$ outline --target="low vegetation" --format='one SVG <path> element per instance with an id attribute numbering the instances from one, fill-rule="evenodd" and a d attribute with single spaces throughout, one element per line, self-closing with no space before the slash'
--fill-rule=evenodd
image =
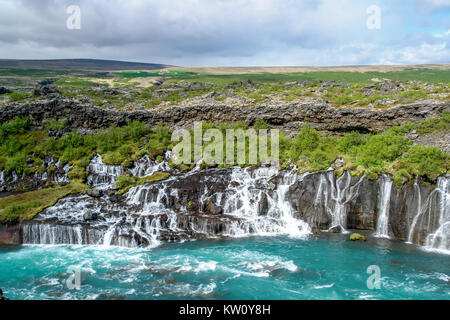
<path id="1" fill-rule="evenodd" d="M 156 172 L 152 175 L 147 177 L 139 178 L 135 177 L 123 176 L 119 177 L 116 183 L 117 185 L 120 189 L 118 192 L 120 195 L 125 193 L 131 188 L 141 185 L 149 183 L 153 183 L 159 181 L 165 180 L 170 177 L 170 173 L 164 172 Z"/>
<path id="2" fill-rule="evenodd" d="M 46 208 L 53 206 L 58 200 L 71 194 L 81 193 L 87 189 L 86 185 L 78 181 L 75 181 L 70 184 L 62 187 L 44 189 L 15 195 L 0 199 L 0 222 L 10 223 L 32 219 L 37 214 Z"/>
<path id="3" fill-rule="evenodd" d="M 68 71 L 26 70 L 5 69 L 0 71 L 0 84 L 3 79 L 13 86 L 16 81 L 25 81 L 28 88 L 32 84 L 31 79 L 36 82 L 50 77 L 64 96 L 84 99 L 89 99 L 91 103 L 100 107 L 111 107 L 121 110 L 164 108 L 168 106 L 178 105 L 184 102 L 190 103 L 191 99 L 212 95 L 217 102 L 222 102 L 229 98 L 238 104 L 251 105 L 275 101 L 279 103 L 308 98 L 322 98 L 335 107 L 361 107 L 372 106 L 378 108 L 384 108 L 414 102 L 421 99 L 450 100 L 450 91 L 448 85 L 450 81 L 450 70 L 408 70 L 392 72 L 352 72 L 330 71 L 283 73 L 238 74 L 224 75 L 200 74 L 176 70 L 106 72 Z M 37 99 L 32 93 L 22 90 L 4 95 L 9 98 L 0 102 L 2 105 L 12 102 L 29 102 Z M 384 88 L 385 81 L 396 84 L 396 88 Z"/>
<path id="4" fill-rule="evenodd" d="M 450 130 L 450 113 L 444 113 L 441 117 L 416 124 L 411 123 L 400 127 L 393 127 L 381 134 L 362 134 L 358 132 L 350 132 L 341 137 L 322 134 L 306 124 L 299 131 L 298 135 L 293 139 L 280 134 L 280 161 L 282 167 L 287 167 L 292 163 L 296 165 L 300 173 L 328 169 L 339 158 L 344 159 L 344 166 L 335 169 L 339 175 L 345 170 L 349 170 L 354 175 L 366 174 L 370 178 L 376 179 L 381 172 L 392 173 L 398 186 L 417 175 L 425 177 L 428 181 L 435 181 L 437 177 L 448 171 L 449 155 L 438 148 L 416 145 L 406 136 L 408 132 L 414 131 L 422 133 L 446 132 Z M 175 142 L 171 142 L 171 131 L 162 125 L 152 129 L 140 122 L 130 121 L 123 128 L 114 127 L 84 135 L 74 131 L 65 134 L 60 138 L 48 137 L 48 130 L 63 129 L 67 123 L 63 121 L 48 121 L 43 130 L 30 130 L 30 121 L 25 118 L 17 118 L 0 126 L 0 170 L 28 175 L 45 172 L 42 159 L 46 156 L 52 156 L 60 160 L 63 165 L 69 163 L 75 166 L 69 174 L 70 180 L 84 180 L 87 175 L 86 168 L 95 154 L 100 153 L 107 164 L 128 166 L 146 154 L 153 159 L 160 159 L 166 150 L 173 148 Z M 246 124 L 240 123 L 216 125 L 204 122 L 203 131 L 213 128 L 221 130 L 224 135 L 228 129 L 242 129 L 244 132 L 249 129 Z M 237 164 L 250 166 L 249 149 L 249 138 L 247 138 L 245 162 L 239 161 L 235 151 L 235 159 L 226 159 L 229 166 Z M 263 120 L 255 124 L 255 129 L 263 129 L 269 127 Z M 223 153 L 226 155 L 226 140 Z M 187 170 L 189 166 L 178 167 Z M 268 147 L 269 151 L 271 142 L 269 138 Z M 202 168 L 208 167 L 203 163 Z M 205 143 L 203 147 L 209 146 Z"/>

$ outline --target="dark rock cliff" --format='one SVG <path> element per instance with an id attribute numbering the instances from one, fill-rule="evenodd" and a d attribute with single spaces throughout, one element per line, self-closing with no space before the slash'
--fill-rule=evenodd
<path id="1" fill-rule="evenodd" d="M 108 127 L 112 125 L 119 126 L 124 125 L 127 119 L 142 121 L 152 126 L 163 123 L 172 128 L 190 126 L 196 121 L 210 121 L 218 123 L 225 121 L 230 122 L 243 121 L 250 125 L 259 120 L 264 120 L 274 127 L 282 127 L 285 131 L 296 132 L 303 122 L 308 122 L 315 128 L 321 131 L 335 132 L 339 133 L 355 130 L 362 132 L 380 132 L 394 125 L 400 125 L 411 121 L 415 122 L 435 117 L 444 111 L 450 111 L 450 102 L 425 101 L 384 110 L 376 110 L 365 108 L 335 108 L 324 102 L 290 103 L 275 107 L 262 105 L 242 107 L 236 107 L 223 105 L 218 102 L 210 105 L 182 107 L 173 107 L 159 111 L 155 110 L 126 112 L 103 109 L 71 99 L 59 96 L 53 99 L 35 102 L 22 105 L 16 104 L 11 104 L 2 108 L 0 115 L 0 123 L 10 120 L 16 116 L 28 116 L 37 125 L 48 119 L 66 119 L 71 128 L 81 128 L 89 130 Z"/>

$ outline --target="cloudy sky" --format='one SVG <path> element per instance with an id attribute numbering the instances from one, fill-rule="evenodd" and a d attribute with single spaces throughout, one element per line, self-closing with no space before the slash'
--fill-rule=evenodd
<path id="1" fill-rule="evenodd" d="M 0 58 L 30 59 L 77 58 L 93 58 L 162 63 L 187 66 L 296 66 L 300 65 L 323 66 L 348 65 L 436 63 L 450 62 L 450 0 L 0 0 Z M 81 11 L 81 29 L 69 29 L 66 24 L 71 15 L 66 13 L 69 5 L 78 5 Z M 374 5 L 381 9 L 381 29 L 367 28 L 377 21 L 373 13 L 368 15 L 368 8 Z"/>

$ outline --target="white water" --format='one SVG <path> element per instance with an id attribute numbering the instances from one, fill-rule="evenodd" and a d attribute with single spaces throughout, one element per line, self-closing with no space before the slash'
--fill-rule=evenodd
<path id="1" fill-rule="evenodd" d="M 438 179 L 438 188 L 437 188 L 439 195 L 439 227 L 435 232 L 428 235 L 425 244 L 426 247 L 430 249 L 435 249 L 439 250 L 446 251 L 450 249 L 450 194 L 449 177 L 442 177 Z"/>
<path id="2" fill-rule="evenodd" d="M 225 198 L 224 213 L 239 218 L 227 231 L 225 235 L 236 237 L 247 236 L 251 234 L 260 235 L 274 235 L 285 234 L 291 236 L 300 237 L 305 236 L 310 233 L 310 229 L 307 223 L 294 217 L 294 212 L 289 202 L 286 198 L 290 186 L 294 184 L 298 178 L 296 174 L 291 172 L 285 172 L 281 173 L 281 180 L 277 188 L 273 190 L 273 193 L 257 188 L 257 186 L 271 186 L 270 180 L 276 177 L 279 173 L 276 168 L 259 168 L 251 172 L 250 168 L 244 169 L 238 168 L 234 168 L 231 178 L 231 182 L 228 189 L 231 194 Z M 262 201 L 267 201 L 267 212 L 261 208 Z"/>
<path id="3" fill-rule="evenodd" d="M 150 176 L 156 172 L 168 172 L 172 170 L 167 162 L 170 158 L 172 154 L 169 150 L 165 153 L 164 160 L 166 161 L 159 162 L 151 160 L 146 154 L 141 160 L 136 161 L 133 167 L 130 171 L 133 176 L 140 177 L 145 177 Z"/>
<path id="4" fill-rule="evenodd" d="M 130 189 L 126 196 L 125 203 L 118 204 L 112 203 L 105 199 L 94 200 L 88 196 L 73 196 L 62 200 L 41 214 L 30 224 L 23 227 L 24 242 L 34 244 L 93 244 L 109 246 L 113 245 L 131 247 L 142 245 L 153 247 L 158 245 L 162 239 L 191 239 L 189 232 L 196 234 L 203 234 L 209 237 L 219 236 L 242 237 L 253 235 L 288 235 L 298 237 L 304 237 L 310 233 L 310 228 L 305 222 L 294 217 L 294 212 L 287 198 L 288 189 L 300 178 L 294 172 L 280 172 L 275 168 L 244 169 L 237 167 L 232 170 L 230 179 L 228 171 L 223 171 L 227 174 L 223 176 L 204 177 L 198 200 L 200 212 L 194 214 L 184 205 L 175 210 L 169 202 L 179 198 L 184 191 L 170 184 L 177 179 L 183 179 L 198 173 L 198 168 L 185 174 L 158 183 L 139 186 Z M 101 157 L 96 156 L 88 167 L 90 174 L 88 180 L 92 186 L 109 189 L 113 185 L 117 176 L 124 172 L 123 168 L 103 164 Z M 155 163 L 144 158 L 133 166 L 135 175 L 148 175 L 155 169 Z M 207 202 L 223 208 L 223 214 L 212 216 L 203 210 Z M 223 192 L 215 192 L 215 183 L 223 184 L 224 180 L 228 185 Z M 83 219 L 90 214 L 98 215 L 98 220 L 88 222 Z M 158 170 L 166 168 L 167 163 L 158 163 Z M 220 179 L 207 184 L 208 179 Z M 58 225 L 54 225 L 56 219 Z"/>
<path id="5" fill-rule="evenodd" d="M 340 226 L 343 232 L 346 233 L 347 223 L 347 210 L 348 204 L 358 196 L 359 188 L 360 185 L 364 179 L 364 175 L 353 185 L 351 185 L 351 180 L 352 178 L 349 172 L 347 171 L 340 177 L 337 180 L 333 170 L 331 169 L 321 174 L 319 183 L 314 202 L 315 207 L 318 208 L 324 206 L 328 214 L 332 220 L 330 229 L 335 227 Z"/>
<path id="6" fill-rule="evenodd" d="M 122 166 L 107 165 L 103 163 L 101 155 L 97 154 L 91 161 L 87 169 L 89 173 L 87 180 L 88 184 L 92 187 L 99 189 L 106 189 L 112 186 L 115 182 L 124 172 L 124 170 Z"/>
<path id="7" fill-rule="evenodd" d="M 376 231 L 375 235 L 376 237 L 389 238 L 389 222 L 390 204 L 390 200 L 393 181 L 388 175 L 383 174 L 380 179 L 379 203 L 378 208 L 379 213 Z"/>
<path id="8" fill-rule="evenodd" d="M 422 213 L 422 198 L 419 183 L 418 185 L 418 183 L 417 177 L 414 186 L 415 193 L 417 200 L 417 213 L 414 218 L 409 230 L 408 241 L 409 243 L 413 243 L 414 232 L 417 224 L 418 220 Z"/>
<path id="9" fill-rule="evenodd" d="M 39 244 L 90 244 L 132 247 L 142 246 L 155 247 L 162 241 L 181 241 L 205 237 L 245 237 L 253 235 L 267 236 L 286 235 L 303 238 L 311 232 L 309 225 L 301 219 L 290 203 L 289 190 L 311 174 L 298 175 L 292 170 L 280 172 L 276 168 L 268 167 L 254 169 L 248 168 L 219 169 L 203 174 L 197 166 L 190 173 L 173 174 L 171 178 L 157 183 L 138 186 L 130 189 L 121 203 L 110 201 L 108 195 L 94 200 L 87 195 L 71 196 L 61 200 L 54 206 L 46 210 L 30 223 L 23 226 L 24 243 Z M 419 226 L 427 231 L 426 245 L 430 248 L 442 250 L 450 247 L 448 235 L 450 234 L 448 177 L 441 177 L 437 187 L 430 195 L 423 206 L 419 188 L 416 182 L 415 189 L 418 193 L 419 209 L 413 221 L 408 239 L 412 241 Z M 314 206 L 330 215 L 332 226 L 341 226 L 345 233 L 349 203 L 359 195 L 359 187 L 364 180 L 363 176 L 352 185 L 352 178 L 347 171 L 337 180 L 332 170 L 318 173 L 320 178 L 315 193 Z M 109 189 L 118 177 L 126 170 L 122 167 L 105 165 L 97 155 L 88 167 L 90 174 L 88 180 L 92 186 Z M 383 176 L 380 184 L 378 205 L 380 212 L 377 230 L 378 236 L 388 236 L 389 202 L 393 180 Z M 169 170 L 167 159 L 160 163 L 153 162 L 147 157 L 137 162 L 132 168 L 133 174 L 144 176 L 156 171 Z M 179 186 L 187 186 L 191 178 L 200 190 L 187 192 Z M 439 215 L 438 228 L 432 227 L 435 215 Z M 191 209 L 189 202 L 197 203 L 197 209 Z M 93 215 L 97 215 L 99 219 L 92 221 L 88 219 Z M 220 209 L 219 213 L 210 214 L 213 209 Z M 439 199 L 439 210 L 434 209 Z"/>

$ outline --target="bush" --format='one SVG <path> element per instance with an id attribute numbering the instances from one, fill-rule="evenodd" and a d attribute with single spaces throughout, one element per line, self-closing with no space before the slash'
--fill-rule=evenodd
<path id="1" fill-rule="evenodd" d="M 48 120 L 44 125 L 46 129 L 60 130 L 64 129 L 67 125 L 67 120 L 58 120 L 60 121 L 54 120 Z"/>
<path id="2" fill-rule="evenodd" d="M 1 125 L 0 126 L 0 143 L 3 142 L 6 137 L 10 135 L 17 134 L 21 134 L 25 132 L 29 129 L 30 123 L 29 119 L 25 118 L 15 117 L 14 119 Z"/>
<path id="3" fill-rule="evenodd" d="M 407 153 L 406 157 L 401 160 L 401 167 L 405 169 L 412 174 L 420 176 L 425 176 L 434 181 L 442 174 L 447 172 L 448 168 L 448 164 L 449 156 L 442 151 L 436 147 L 426 147 L 418 145 L 411 147 Z"/>
<path id="4" fill-rule="evenodd" d="M 16 91 L 9 94 L 9 101 L 12 102 L 16 102 L 25 100 L 29 95 L 29 93 L 24 92 L 20 92 Z"/>
<path id="5" fill-rule="evenodd" d="M 302 155 L 307 155 L 311 152 L 315 150 L 318 146 L 320 138 L 318 132 L 314 129 L 310 127 L 308 123 L 307 123 L 302 126 L 299 133 L 295 138 L 292 144 L 290 152 L 290 156 L 294 159 L 298 159 Z"/>
<path id="6" fill-rule="evenodd" d="M 393 180 L 397 187 L 398 188 L 400 189 L 404 184 L 412 179 L 412 177 L 408 172 L 408 171 L 404 169 L 400 169 L 395 172 L 393 176 Z"/>

